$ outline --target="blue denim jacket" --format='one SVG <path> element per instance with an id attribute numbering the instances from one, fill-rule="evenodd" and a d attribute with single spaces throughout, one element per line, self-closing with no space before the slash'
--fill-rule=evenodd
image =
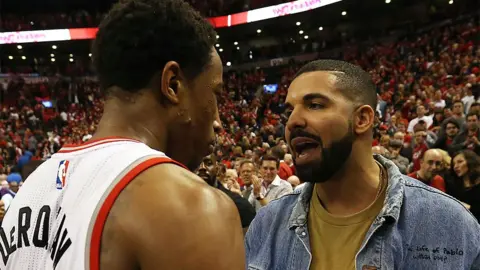
<path id="1" fill-rule="evenodd" d="M 386 197 L 383 208 L 370 227 L 356 256 L 356 269 L 373 269 L 444 270 L 480 269 L 480 226 L 477 221 L 461 203 L 448 195 L 401 174 L 395 164 L 380 156 L 374 157 L 387 168 L 389 177 Z M 248 269 L 263 270 L 306 270 L 310 268 L 311 256 L 307 218 L 313 188 L 313 184 L 306 184 L 304 189 L 271 202 L 260 210 L 248 230 L 245 242 Z"/>

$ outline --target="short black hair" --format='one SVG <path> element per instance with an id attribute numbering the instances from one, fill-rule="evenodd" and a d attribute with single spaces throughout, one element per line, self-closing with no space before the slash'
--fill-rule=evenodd
<path id="1" fill-rule="evenodd" d="M 477 116 L 477 120 L 479 118 L 479 114 L 476 112 L 469 112 L 466 116 L 465 120 L 466 119 L 467 119 L 471 116 Z"/>
<path id="2" fill-rule="evenodd" d="M 263 162 L 266 161 L 274 161 L 276 162 L 276 166 L 277 170 L 279 168 L 280 160 L 274 156 L 272 155 L 268 155 L 268 154 L 264 156 L 263 157 L 261 160 L 261 164 L 263 167 Z"/>
<path id="3" fill-rule="evenodd" d="M 285 152 L 282 148 L 282 147 L 278 145 L 278 146 L 273 147 L 271 150 L 271 155 L 275 156 L 276 158 L 280 160 L 284 158 L 285 154 Z"/>
<path id="4" fill-rule="evenodd" d="M 98 33 L 92 47 L 93 63 L 103 90 L 116 86 L 130 92 L 136 92 L 140 89 L 146 87 L 155 73 L 163 70 L 164 65 L 169 61 L 177 61 L 188 79 L 192 79 L 202 72 L 205 67 L 211 60 L 211 52 L 216 39 L 216 34 L 211 24 L 207 21 L 187 3 L 182 0 L 123 0 L 113 6 L 100 24 Z"/>
<path id="5" fill-rule="evenodd" d="M 361 103 L 358 105 L 369 105 L 375 110 L 377 103 L 377 96 L 376 87 L 373 82 L 370 75 L 360 67 L 344 61 L 336 60 L 321 59 L 321 60 L 312 61 L 303 66 L 297 73 L 294 78 L 294 79 L 305 73 L 317 71 L 328 71 L 337 72 L 335 74 L 338 79 L 336 85 L 342 92 L 345 97 L 355 103 Z"/>

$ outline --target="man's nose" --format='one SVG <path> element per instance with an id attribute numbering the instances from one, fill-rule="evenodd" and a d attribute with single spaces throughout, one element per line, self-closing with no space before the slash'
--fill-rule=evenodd
<path id="1" fill-rule="evenodd" d="M 213 127 L 215 132 L 221 132 L 223 129 L 220 118 L 218 110 L 216 112 L 215 119 L 213 123 Z"/>
<path id="2" fill-rule="evenodd" d="M 291 131 L 295 129 L 296 128 L 304 128 L 306 124 L 305 120 L 302 115 L 300 111 L 301 110 L 296 109 L 298 110 L 293 109 L 290 115 L 286 124 L 288 130 Z"/>

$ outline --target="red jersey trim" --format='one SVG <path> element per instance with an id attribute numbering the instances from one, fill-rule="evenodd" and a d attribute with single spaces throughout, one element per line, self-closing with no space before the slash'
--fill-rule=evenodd
<path id="1" fill-rule="evenodd" d="M 111 137 L 107 137 L 91 140 L 79 145 L 71 144 L 64 145 L 57 153 L 69 153 L 86 149 L 96 146 L 108 143 L 115 142 L 126 141 L 137 142 L 141 142 L 139 141 L 134 139 L 122 137 L 113 136 Z"/>
<path id="2" fill-rule="evenodd" d="M 188 170 L 183 164 L 166 157 L 159 157 L 146 160 L 137 165 L 125 175 L 122 178 L 113 188 L 107 196 L 100 208 L 93 227 L 90 243 L 90 262 L 89 260 L 90 270 L 99 270 L 100 264 L 100 253 L 101 239 L 105 223 L 109 213 L 114 203 L 119 195 L 131 181 L 137 177 L 141 173 L 152 166 L 166 163 L 170 163 L 178 165 Z"/>

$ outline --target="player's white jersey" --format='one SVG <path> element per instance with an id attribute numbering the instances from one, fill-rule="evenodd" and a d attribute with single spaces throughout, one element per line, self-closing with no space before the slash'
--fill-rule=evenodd
<path id="1" fill-rule="evenodd" d="M 29 176 L 11 204 L 3 221 L 0 233 L 0 269 L 23 270 L 49 270 L 53 269 L 72 270 L 99 269 L 100 244 L 103 227 L 113 203 L 119 194 L 135 176 L 150 167 L 162 163 L 176 163 L 161 152 L 152 149 L 140 142 L 124 138 L 111 137 L 99 140 L 90 141 L 83 145 L 65 147 L 46 161 Z"/>

